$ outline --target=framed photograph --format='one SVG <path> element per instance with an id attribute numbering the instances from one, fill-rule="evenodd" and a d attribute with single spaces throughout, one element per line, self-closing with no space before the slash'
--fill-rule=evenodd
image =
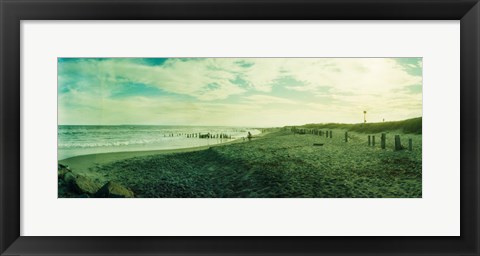
<path id="1" fill-rule="evenodd" d="M 64 198 L 366 198 L 422 198 L 422 58 L 414 57 L 391 58 L 229 58 L 59 58 L 57 63 L 58 77 L 58 198 Z"/>
<path id="2" fill-rule="evenodd" d="M 479 29 L 480 7 L 477 0 L 455 1 L 248 1 L 114 1 L 110 0 L 76 1 L 2 1 L 1 6 L 1 117 L 0 255 L 195 255 L 206 254 L 267 255 L 279 254 L 358 255 L 479 255 L 479 167 L 478 163 Z"/>

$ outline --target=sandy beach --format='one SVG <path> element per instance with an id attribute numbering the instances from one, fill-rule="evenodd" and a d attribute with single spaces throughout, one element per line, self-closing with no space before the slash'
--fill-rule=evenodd
<path id="1" fill-rule="evenodd" d="M 128 188 L 138 197 L 167 198 L 195 198 L 202 197 L 251 198 L 304 197 L 327 198 L 374 197 L 421 197 L 421 135 L 405 134 L 398 132 L 387 133 L 387 148 L 382 150 L 377 140 L 377 146 L 367 146 L 367 134 L 349 132 L 349 142 L 344 142 L 344 130 L 334 129 L 332 138 L 310 134 L 296 134 L 286 130 L 279 131 L 259 136 L 249 141 L 238 140 L 220 145 L 170 150 L 111 153 L 80 156 L 63 160 L 58 163 L 70 166 L 72 172 L 86 176 L 100 185 L 111 180 Z M 411 138 L 414 145 L 413 150 L 393 151 L 393 134 L 400 134 L 404 139 Z"/>

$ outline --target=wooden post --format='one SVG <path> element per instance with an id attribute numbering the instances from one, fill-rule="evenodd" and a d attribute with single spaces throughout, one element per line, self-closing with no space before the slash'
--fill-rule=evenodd
<path id="1" fill-rule="evenodd" d="M 372 136 L 372 146 L 375 146 L 375 136 Z"/>
<path id="2" fill-rule="evenodd" d="M 372 136 L 368 135 L 368 146 L 371 146 L 371 137 Z"/>
<path id="3" fill-rule="evenodd" d="M 345 142 L 348 142 L 348 132 L 345 132 Z"/>
<path id="4" fill-rule="evenodd" d="M 397 151 L 402 149 L 400 138 L 400 136 L 399 135 L 395 135 L 395 150 Z"/>
<path id="5" fill-rule="evenodd" d="M 330 131 L 330 138 L 332 138 L 332 131 Z"/>
<path id="6" fill-rule="evenodd" d="M 410 137 L 409 142 L 409 151 L 412 151 L 413 148 L 412 144 L 412 140 Z"/>
<path id="7" fill-rule="evenodd" d="M 386 143 L 386 135 L 387 134 L 383 133 L 381 135 L 381 148 L 384 149 L 385 149 Z"/>

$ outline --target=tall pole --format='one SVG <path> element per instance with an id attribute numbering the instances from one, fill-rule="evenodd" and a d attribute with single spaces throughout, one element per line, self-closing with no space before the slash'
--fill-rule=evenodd
<path id="1" fill-rule="evenodd" d="M 366 113 L 368 112 L 364 111 L 363 114 L 364 112 L 364 123 L 366 123 Z"/>

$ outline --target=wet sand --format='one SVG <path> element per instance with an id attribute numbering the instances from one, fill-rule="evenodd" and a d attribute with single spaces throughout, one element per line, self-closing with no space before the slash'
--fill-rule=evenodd
<path id="1" fill-rule="evenodd" d="M 247 140 L 240 139 L 236 139 L 236 140 L 210 145 L 198 147 L 185 148 L 177 149 L 168 149 L 156 150 L 142 151 L 120 152 L 103 153 L 78 156 L 73 157 L 64 159 L 58 161 L 58 163 L 70 166 L 74 171 L 79 173 L 86 172 L 90 172 L 92 168 L 107 164 L 118 161 L 138 157 L 142 157 L 155 155 L 159 155 L 190 152 L 205 150 L 213 147 L 231 144 L 244 142 Z M 258 139 L 270 133 L 265 131 L 264 133 L 256 135 L 254 139 Z"/>

